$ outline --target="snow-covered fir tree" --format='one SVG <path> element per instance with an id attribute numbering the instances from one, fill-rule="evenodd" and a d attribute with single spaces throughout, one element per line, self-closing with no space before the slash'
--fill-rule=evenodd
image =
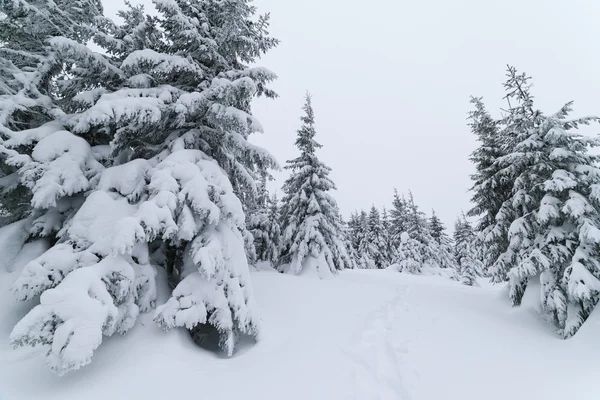
<path id="1" fill-rule="evenodd" d="M 479 145 L 470 158 L 474 164 L 476 171 L 471 177 L 473 184 L 471 190 L 473 194 L 471 201 L 475 206 L 468 212 L 469 216 L 478 217 L 476 228 L 478 235 L 478 241 L 485 250 L 482 255 L 486 270 L 491 267 L 500 254 L 505 251 L 508 245 L 506 225 L 500 226 L 495 225 L 496 217 L 502 205 L 511 195 L 513 179 L 502 179 L 501 164 L 497 161 L 509 151 L 510 145 L 506 140 L 505 132 L 501 131 L 501 121 L 494 120 L 485 107 L 481 98 L 472 97 L 471 102 L 474 106 L 474 110 L 469 113 L 469 124 L 472 132 L 477 138 Z M 496 274 L 491 278 L 496 282 L 504 280 L 506 275 Z"/>
<path id="2" fill-rule="evenodd" d="M 403 232 L 400 238 L 400 245 L 396 254 L 395 264 L 397 264 L 399 272 L 405 272 L 413 274 L 421 273 L 424 261 L 422 255 L 422 244 L 415 239 L 411 238 L 409 233 Z"/>
<path id="3" fill-rule="evenodd" d="M 370 253 L 369 256 L 374 262 L 376 268 L 386 268 L 390 263 L 389 245 L 385 229 L 378 210 L 375 206 L 372 206 L 367 218 L 367 232 L 365 240 L 370 243 L 369 249 Z"/>
<path id="4" fill-rule="evenodd" d="M 10 140 L 22 132 L 30 132 L 45 125 L 45 131 L 49 133 L 62 130 L 61 124 L 46 125 L 65 114 L 55 83 L 58 77 L 63 76 L 72 69 L 56 55 L 55 41 L 65 38 L 77 45 L 84 43 L 92 37 L 94 19 L 102 14 L 102 6 L 99 0 L 47 1 L 24 0 L 0 2 L 0 75 L 0 138 L 4 141 L 9 140 L 2 146 L 0 158 L 0 190 L 1 224 L 25 219 L 31 215 L 32 180 L 25 181 L 19 178 L 19 169 L 20 165 L 11 153 L 11 147 L 21 146 L 19 150 L 24 157 L 31 157 L 33 148 L 31 139 L 24 139 L 22 143 L 16 143 L 18 139 Z M 95 171 L 89 171 L 89 178 Z"/>
<path id="5" fill-rule="evenodd" d="M 499 178 L 513 182 L 512 195 L 502 205 L 495 219 L 493 233 L 506 232 L 507 248 L 497 259 L 491 269 L 496 280 L 508 279 L 513 305 L 519 305 L 529 282 L 539 277 L 542 288 L 542 307 L 548 312 L 560 333 L 565 337 L 575 334 L 597 304 L 600 297 L 600 266 L 598 248 L 600 240 L 600 180 L 599 157 L 588 150 L 600 144 L 599 138 L 585 136 L 577 132 L 578 126 L 599 120 L 595 117 L 568 120 L 572 104 L 568 103 L 555 114 L 546 115 L 534 108 L 528 77 L 509 67 L 505 86 L 510 107 L 506 116 L 502 121 L 502 133 L 506 144 L 507 154 L 499 159 Z"/>
<path id="6" fill-rule="evenodd" d="M 348 232 L 350 242 L 355 251 L 358 251 L 359 246 L 362 239 L 362 235 L 363 231 L 361 228 L 360 216 L 358 212 L 354 210 L 351 214 L 349 219 L 347 223 L 347 234 Z"/>
<path id="7" fill-rule="evenodd" d="M 477 284 L 477 276 L 482 267 L 482 263 L 478 260 L 475 246 L 476 238 L 474 231 L 470 223 L 463 214 L 455 221 L 454 232 L 454 254 L 456 259 L 457 269 L 457 279 L 464 285 L 472 286 Z"/>
<path id="8" fill-rule="evenodd" d="M 279 208 L 278 201 L 275 195 L 270 196 L 266 188 L 266 177 L 264 174 L 259 184 L 257 198 L 254 204 L 253 209 L 247 212 L 247 224 L 248 230 L 253 234 L 253 243 L 257 261 L 269 262 L 273 266 L 277 265 L 279 256 L 281 231 L 279 223 Z"/>
<path id="9" fill-rule="evenodd" d="M 395 246 L 392 236 L 392 232 L 391 223 L 387 209 L 383 206 L 381 217 L 384 234 L 384 238 L 386 245 L 387 249 L 387 253 L 388 259 L 391 264 L 395 258 L 395 253 L 397 249 L 397 246 Z"/>
<path id="10" fill-rule="evenodd" d="M 434 210 L 432 210 L 432 214 L 429 220 L 429 228 L 430 234 L 433 239 L 433 243 L 431 245 L 433 248 L 433 253 L 440 268 L 455 268 L 456 264 L 453 252 L 453 244 L 451 239 L 446 232 L 446 229 L 442 222 L 437 216 Z"/>
<path id="11" fill-rule="evenodd" d="M 421 260 L 427 265 L 435 268 L 440 267 L 440 263 L 438 259 L 438 247 L 430 232 L 429 222 L 425 214 L 419 208 L 415 202 L 412 192 L 409 192 L 409 196 L 405 203 L 406 205 L 406 217 L 405 224 L 406 230 L 411 240 L 418 242 L 421 254 Z"/>
<path id="12" fill-rule="evenodd" d="M 446 229 L 442 222 L 437 216 L 434 209 L 432 212 L 431 216 L 429 219 L 429 227 L 431 236 L 439 243 L 443 237 L 448 237 L 446 233 Z"/>
<path id="13" fill-rule="evenodd" d="M 245 250 L 247 233 L 241 192 L 256 194 L 255 176 L 276 164 L 272 157 L 247 141 L 249 135 L 262 129 L 249 110 L 252 98 L 258 95 L 275 96 L 266 86 L 275 76 L 264 68 L 247 67 L 278 42 L 267 34 L 268 18 L 256 15 L 256 8 L 247 0 L 215 1 L 155 1 L 158 17 L 147 17 L 140 7 L 131 7 L 121 14 L 125 22 L 121 26 L 99 17 L 95 40 L 107 50 L 107 56 L 92 52 L 82 44 L 86 38 L 57 34 L 48 41 L 58 65 L 76 66 L 64 72 L 59 71 L 37 82 L 38 88 L 51 83 L 73 97 L 63 99 L 70 113 L 58 112 L 49 100 L 28 88 L 40 101 L 29 103 L 38 117 L 40 106 L 50 109 L 42 119 L 17 124 L 5 106 L 0 106 L 0 114 L 9 116 L 2 125 L 2 170 L 15 169 L 3 182 L 29 189 L 24 210 L 10 211 L 13 218 L 30 225 L 31 237 L 44 237 L 50 249 L 25 266 L 13 289 L 20 300 L 40 299 L 40 303 L 16 325 L 11 335 L 12 346 L 43 344 L 48 347 L 47 362 L 59 375 L 87 364 L 104 336 L 126 332 L 135 324 L 138 314 L 156 307 L 156 267 L 164 267 L 173 292 L 171 298 L 156 310 L 155 321 L 165 329 L 181 326 L 190 329 L 197 339 L 206 329 L 216 332 L 220 346 L 231 356 L 239 334 L 258 335 L 258 326 Z M 78 10 L 87 16 L 94 8 L 83 7 Z"/>
<path id="14" fill-rule="evenodd" d="M 344 231 L 336 201 L 328 192 L 336 188 L 329 176 L 331 169 L 318 159 L 316 152 L 321 146 L 314 138 L 316 134 L 314 114 L 310 95 L 307 94 L 303 108 L 305 115 L 301 116 L 302 124 L 295 143 L 301 152 L 300 156 L 287 162 L 285 168 L 291 171 L 291 175 L 284 183 L 283 190 L 285 194 L 282 200 L 281 215 L 282 237 L 281 270 L 298 275 L 305 269 L 316 269 L 321 277 L 351 266 L 351 261 L 346 249 Z"/>
<path id="15" fill-rule="evenodd" d="M 338 209 L 338 218 L 339 224 L 341 228 L 340 232 L 340 239 L 342 242 L 346 251 L 348 258 L 347 262 L 346 269 L 353 269 L 357 268 L 358 255 L 354 247 L 353 240 L 353 236 L 351 232 L 350 228 L 348 224 L 343 218 L 341 214 Z"/>
<path id="16" fill-rule="evenodd" d="M 426 243 L 431 236 L 429 230 L 426 214 L 421 211 L 416 203 L 415 203 L 413 194 L 409 191 L 408 199 L 406 202 L 406 231 L 410 237 L 422 243 Z"/>
<path id="17" fill-rule="evenodd" d="M 362 269 L 372 269 L 376 268 L 372 255 L 375 251 L 374 247 L 371 242 L 367 240 L 368 230 L 368 213 L 362 209 L 360 213 L 354 213 L 351 217 L 349 224 L 350 228 L 351 242 L 355 251 L 356 267 Z"/>
<path id="18" fill-rule="evenodd" d="M 394 188 L 394 194 L 392 203 L 392 207 L 390 211 L 390 234 L 392 242 L 392 247 L 397 248 L 400 244 L 400 240 L 401 234 L 407 230 L 407 205 L 404 196 L 400 196 L 397 190 Z"/>

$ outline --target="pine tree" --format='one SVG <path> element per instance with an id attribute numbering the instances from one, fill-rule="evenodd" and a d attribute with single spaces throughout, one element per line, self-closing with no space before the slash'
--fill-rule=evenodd
<path id="1" fill-rule="evenodd" d="M 430 233 L 434 241 L 432 244 L 433 248 L 433 253 L 437 260 L 438 265 L 442 268 L 455 268 L 456 265 L 452 247 L 453 246 L 452 239 L 447 235 L 445 226 L 437 216 L 434 210 L 432 210 L 432 214 L 429 220 L 429 227 Z"/>
<path id="2" fill-rule="evenodd" d="M 360 246 L 362 239 L 361 233 L 362 233 L 360 218 L 359 213 L 355 211 L 355 212 L 351 213 L 350 217 L 347 224 L 347 231 L 351 245 L 355 252 L 357 252 Z"/>
<path id="3" fill-rule="evenodd" d="M 482 268 L 481 262 L 477 259 L 475 245 L 476 236 L 471 225 L 463 214 L 455 223 L 454 234 L 455 249 L 454 252 L 456 258 L 457 268 L 457 273 L 459 281 L 465 285 L 472 286 L 477 284 L 477 271 Z"/>
<path id="4" fill-rule="evenodd" d="M 418 242 L 421 254 L 421 259 L 425 265 L 436 268 L 440 266 L 438 259 L 436 243 L 431 235 L 428 221 L 426 215 L 421 211 L 419 209 L 414 200 L 412 192 L 409 192 L 409 197 L 406 203 L 406 230 L 411 240 Z"/>
<path id="5" fill-rule="evenodd" d="M 433 238 L 439 243 L 441 243 L 443 237 L 447 237 L 447 234 L 445 232 L 446 229 L 441 221 L 437 216 L 434 209 L 432 211 L 431 217 L 429 219 L 429 223 L 430 233 Z"/>
<path id="6" fill-rule="evenodd" d="M 367 219 L 367 231 L 366 240 L 370 243 L 369 250 L 372 252 L 368 255 L 374 261 L 376 268 L 384 268 L 390 265 L 390 257 L 388 253 L 389 247 L 388 242 L 386 238 L 385 231 L 379 212 L 375 206 L 372 206 Z"/>
<path id="7" fill-rule="evenodd" d="M 248 230 L 253 234 L 253 243 L 255 250 L 257 261 L 265 261 L 270 263 L 274 266 L 277 265 L 279 253 L 280 240 L 279 209 L 276 197 L 271 198 L 266 188 L 266 175 L 262 176 L 258 189 L 258 194 L 252 210 L 247 213 L 247 224 Z"/>
<path id="8" fill-rule="evenodd" d="M 300 273 L 307 267 L 315 267 L 321 276 L 349 267 L 351 263 L 350 258 L 345 250 L 344 233 L 337 204 L 328 192 L 336 187 L 329 177 L 330 169 L 317 158 L 316 150 L 322 146 L 313 139 L 316 133 L 314 115 L 310 95 L 307 94 L 303 109 L 306 114 L 301 118 L 303 125 L 298 131 L 296 145 L 301 152 L 300 156 L 287 162 L 285 168 L 291 171 L 291 176 L 285 181 L 283 189 L 285 194 L 281 210 L 283 237 L 281 261 L 283 271 L 296 274 Z"/>
<path id="9" fill-rule="evenodd" d="M 509 143 L 506 142 L 506 133 L 501 130 L 501 121 L 494 120 L 486 109 L 481 98 L 472 97 L 471 102 L 474 106 L 474 110 L 469 113 L 471 131 L 477 138 L 479 146 L 472 154 L 470 159 L 475 165 L 476 173 L 470 176 L 473 182 L 471 190 L 473 194 L 471 201 L 475 206 L 468 212 L 468 216 L 479 217 L 476 229 L 478 233 L 478 240 L 486 250 L 483 255 L 484 264 L 486 270 L 490 268 L 501 253 L 505 251 L 508 245 L 506 238 L 507 226 L 496 226 L 496 217 L 503 203 L 511 196 L 512 186 L 512 179 L 502 179 L 501 165 L 499 161 L 510 149 Z M 505 271 L 500 270 L 492 275 L 492 281 L 499 282 L 506 280 Z"/>
<path id="10" fill-rule="evenodd" d="M 422 243 L 426 243 L 426 241 L 428 234 L 427 220 L 425 214 L 421 211 L 419 209 L 414 200 L 413 194 L 409 190 L 409 197 L 406 203 L 407 210 L 406 225 L 406 231 L 410 237 Z"/>
<path id="11" fill-rule="evenodd" d="M 542 306 L 552 317 L 559 331 L 565 338 L 574 335 L 588 317 L 600 298 L 600 268 L 598 248 L 600 241 L 600 195 L 596 192 L 600 182 L 599 156 L 590 154 L 589 149 L 600 146 L 600 139 L 581 135 L 575 131 L 581 125 L 598 122 L 597 116 L 568 120 L 572 106 L 569 102 L 556 113 L 548 116 L 534 109 L 529 80 L 525 74 L 519 74 L 510 66 L 505 86 L 510 107 L 502 122 L 507 154 L 498 160 L 500 178 L 514 182 L 511 197 L 504 201 L 496 218 L 493 233 L 498 234 L 504 232 L 508 246 L 495 262 L 491 271 L 497 277 L 506 277 L 509 283 L 512 305 L 519 305 L 530 281 L 539 278 L 542 286 Z"/>
<path id="12" fill-rule="evenodd" d="M 269 223 L 267 233 L 270 239 L 269 244 L 265 253 L 265 259 L 271 261 L 274 266 L 278 264 L 281 245 L 281 228 L 279 223 L 280 219 L 280 209 L 279 200 L 275 194 L 269 199 L 267 216 Z"/>
<path id="13" fill-rule="evenodd" d="M 422 257 L 422 244 L 416 240 L 411 238 L 407 232 L 403 232 L 401 235 L 401 240 L 396 259 L 395 264 L 398 264 L 398 268 L 399 272 L 407 272 L 413 274 L 421 273 L 424 261 Z"/>
<path id="14" fill-rule="evenodd" d="M 0 225 L 22 220 L 34 213 L 30 204 L 32 196 L 32 183 L 25 184 L 20 177 L 19 167 L 32 156 L 33 130 L 43 127 L 44 131 L 48 134 L 62 130 L 62 124 L 54 122 L 58 116 L 64 114 L 55 82 L 69 71 L 69 64 L 63 63 L 55 48 L 56 41 L 69 40 L 76 44 L 82 44 L 89 40 L 92 34 L 94 21 L 102 12 L 102 6 L 99 0 L 59 0 L 52 2 L 33 0 L 0 2 L 0 138 L 4 141 L 0 150 Z M 19 154 L 13 152 L 13 147 L 19 147 Z M 19 136 L 27 136 L 26 140 L 15 139 Z"/>
<path id="15" fill-rule="evenodd" d="M 374 246 L 368 239 L 368 214 L 363 209 L 358 216 L 357 232 L 356 237 L 358 238 L 357 259 L 357 267 L 363 269 L 375 269 L 376 265 L 372 256 L 375 252 Z"/>
<path id="16" fill-rule="evenodd" d="M 395 258 L 395 253 L 397 249 L 397 246 L 394 246 L 394 242 L 392 238 L 392 232 L 391 223 L 387 209 L 383 206 L 382 217 L 382 224 L 384 232 L 384 238 L 386 245 L 386 251 L 389 263 L 393 262 Z"/>
<path id="17" fill-rule="evenodd" d="M 258 328 L 245 248 L 247 232 L 242 201 L 244 191 L 256 195 L 255 178 L 275 163 L 272 157 L 246 140 L 250 134 L 262 130 L 250 111 L 251 100 L 257 95 L 275 96 L 266 86 L 276 76 L 265 69 L 247 66 L 277 43 L 267 35 L 267 17 L 254 18 L 256 10 L 248 1 L 156 1 L 158 17 L 147 17 L 139 7 L 131 7 L 121 14 L 125 21 L 121 26 L 99 17 L 95 41 L 105 47 L 107 56 L 92 52 L 74 38 L 66 36 L 48 40 L 60 65 L 76 66 L 56 75 L 52 83 L 74 97 L 60 99 L 70 113 L 52 112 L 55 119 L 14 136 L 6 128 L 2 164 L 19 167 L 15 180 L 31 191 L 30 212 L 17 218 L 32 216 L 31 236 L 47 237 L 54 245 L 45 253 L 25 266 L 13 289 L 18 298 L 30 301 L 41 294 L 40 303 L 15 326 L 10 338 L 13 346 L 48 344 L 47 362 L 59 375 L 89 363 L 103 336 L 126 332 L 135 324 L 138 314 L 156 307 L 156 266 L 164 267 L 173 293 L 167 302 L 157 308 L 154 320 L 164 329 L 186 327 L 198 343 L 209 331 L 230 356 L 239 334 L 256 335 Z"/>
<path id="18" fill-rule="evenodd" d="M 345 249 L 345 255 L 341 254 L 338 256 L 347 256 L 347 263 L 345 267 L 347 269 L 353 269 L 357 268 L 357 264 L 358 256 L 356 251 L 353 245 L 353 237 L 351 233 L 347 222 L 343 218 L 341 214 L 338 209 L 338 222 L 340 226 L 340 236 L 339 238 L 342 244 L 341 248 Z"/>
<path id="19" fill-rule="evenodd" d="M 390 233 L 393 247 L 396 248 L 400 245 L 400 238 L 401 234 L 407 230 L 407 206 L 406 201 L 403 196 L 401 198 L 396 189 L 394 189 L 394 194 L 392 204 L 392 208 L 390 211 Z"/>

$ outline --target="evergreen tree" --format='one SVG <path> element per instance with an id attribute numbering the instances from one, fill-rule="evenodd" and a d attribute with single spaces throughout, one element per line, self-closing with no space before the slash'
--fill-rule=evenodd
<path id="1" fill-rule="evenodd" d="M 475 206 L 468 212 L 469 216 L 478 217 L 478 222 L 476 227 L 481 245 L 486 248 L 483 257 L 485 269 L 490 268 L 501 253 L 507 248 L 508 244 L 506 239 L 507 225 L 495 226 L 496 217 L 503 203 L 511 196 L 512 186 L 512 179 L 502 179 L 501 165 L 498 161 L 511 149 L 506 140 L 506 132 L 501 131 L 501 121 L 494 120 L 486 109 L 481 98 L 472 97 L 471 102 L 474 106 L 474 110 L 469 113 L 471 131 L 477 138 L 479 146 L 472 154 L 470 159 L 475 165 L 476 173 L 471 176 L 473 183 L 471 190 L 473 194 L 471 201 Z M 498 283 L 506 279 L 505 271 L 498 271 L 491 278 Z"/>
<path id="2" fill-rule="evenodd" d="M 384 234 L 384 238 L 386 245 L 386 251 L 389 263 L 393 262 L 397 248 L 394 244 L 391 231 L 392 231 L 389 216 L 387 209 L 383 206 L 382 217 L 382 223 Z"/>
<path id="3" fill-rule="evenodd" d="M 360 246 L 360 242 L 362 241 L 362 232 L 360 218 L 359 213 L 355 211 L 355 212 L 351 213 L 350 217 L 347 224 L 347 232 L 349 236 L 349 240 L 355 252 L 357 252 Z"/>
<path id="4" fill-rule="evenodd" d="M 452 243 L 452 239 L 447 235 L 445 226 L 437 216 L 434 210 L 432 210 L 432 214 L 429 220 L 429 225 L 430 233 L 433 239 L 432 245 L 433 249 L 433 253 L 437 260 L 438 265 L 442 268 L 455 268 L 456 266 L 455 259 L 453 255 Z"/>
<path id="5" fill-rule="evenodd" d="M 426 215 L 421 211 L 419 209 L 414 200 L 412 192 L 409 192 L 409 197 L 406 203 L 406 229 L 410 239 L 418 242 L 421 254 L 421 259 L 423 263 L 435 268 L 440 266 L 438 259 L 437 247 L 436 243 L 431 235 L 428 221 Z"/>
<path id="6" fill-rule="evenodd" d="M 368 255 L 374 261 L 376 268 L 384 268 L 389 266 L 390 261 L 388 251 L 388 243 L 386 238 L 385 231 L 379 212 L 375 206 L 372 206 L 367 219 L 367 231 L 366 240 L 370 243 L 369 250 L 372 252 Z"/>
<path id="7" fill-rule="evenodd" d="M 414 200 L 413 194 L 409 190 L 409 197 L 406 203 L 407 208 L 406 227 L 406 231 L 410 237 L 422 243 L 425 243 L 428 235 L 427 219 L 424 213 L 420 211 Z"/>
<path id="8" fill-rule="evenodd" d="M 357 262 L 358 268 L 365 269 L 373 269 L 377 268 L 374 260 L 372 256 L 376 250 L 373 245 L 368 239 L 368 214 L 362 209 L 358 219 L 358 230 L 357 237 L 359 237 L 357 255 L 358 255 Z"/>
<path id="9" fill-rule="evenodd" d="M 275 194 L 269 199 L 268 206 L 268 211 L 267 215 L 269 222 L 267 233 L 270 239 L 265 255 L 265 259 L 271 261 L 273 265 L 278 265 L 279 257 L 281 246 L 281 228 L 279 223 L 280 219 L 280 209 L 279 200 Z"/>
<path id="10" fill-rule="evenodd" d="M 340 233 L 340 240 L 343 244 L 343 248 L 348 258 L 347 264 L 345 268 L 349 269 L 353 269 L 357 268 L 357 264 L 358 256 L 356 251 L 353 245 L 353 238 L 348 225 L 341 215 L 338 211 L 338 218 L 339 224 L 341 228 Z"/>
<path id="11" fill-rule="evenodd" d="M 257 199 L 253 209 L 247 215 L 247 224 L 248 230 L 253 234 L 253 243 L 255 250 L 257 261 L 265 261 L 269 262 L 273 265 L 277 265 L 279 253 L 280 239 L 281 233 L 279 223 L 279 208 L 275 195 L 271 198 L 266 188 L 266 176 L 263 175 L 260 182 Z"/>
<path id="12" fill-rule="evenodd" d="M 344 234 L 337 204 L 328 192 L 336 188 L 329 177 L 330 169 L 317 158 L 316 150 L 322 146 L 315 141 L 315 127 L 314 114 L 310 97 L 307 93 L 303 109 L 306 114 L 301 118 L 303 125 L 298 131 L 296 145 L 301 152 L 300 156 L 287 162 L 286 169 L 291 170 L 291 176 L 285 181 L 283 189 L 285 194 L 281 210 L 283 237 L 281 261 L 283 263 L 282 270 L 296 274 L 301 273 L 306 266 L 316 267 L 320 275 L 350 267 L 351 261 L 345 249 Z"/>
<path id="13" fill-rule="evenodd" d="M 70 113 L 53 112 L 16 134 L 11 121 L 3 127 L 2 165 L 17 168 L 12 181 L 31 190 L 27 213 L 9 211 L 19 220 L 31 216 L 31 236 L 47 237 L 54 246 L 25 266 L 13 289 L 21 301 L 40 297 L 40 303 L 16 325 L 10 337 L 14 346 L 42 344 L 50 346 L 46 359 L 52 369 L 61 374 L 88 364 L 102 337 L 130 330 L 140 313 L 154 308 L 156 299 L 156 266 L 164 267 L 173 293 L 168 302 L 156 308 L 155 321 L 164 329 L 187 327 L 197 342 L 209 331 L 230 356 L 240 334 L 257 335 L 258 328 L 245 248 L 247 233 L 241 193 L 257 194 L 254 178 L 276 163 L 267 153 L 246 141 L 249 135 L 262 129 L 250 112 L 251 99 L 259 95 L 275 96 L 266 86 L 275 76 L 265 69 L 247 66 L 277 43 L 267 35 L 267 17 L 254 18 L 256 10 L 249 1 L 156 1 L 158 17 L 145 16 L 141 7 L 131 7 L 122 14 L 122 26 L 98 17 L 95 40 L 105 48 L 107 56 L 91 52 L 79 37 L 61 36 L 48 41 L 59 64 L 70 68 L 55 75 L 51 82 L 70 96 L 59 99 Z M 78 9 L 87 16 L 92 7 Z"/>
<path id="14" fill-rule="evenodd" d="M 421 273 L 424 261 L 422 257 L 422 244 L 416 240 L 411 238 L 407 232 L 403 232 L 401 235 L 401 242 L 397 252 L 397 257 L 395 262 L 398 266 L 399 272 L 407 272 L 413 274 Z"/>
<path id="15" fill-rule="evenodd" d="M 454 235 L 455 249 L 454 253 L 456 258 L 457 268 L 457 273 L 459 281 L 464 284 L 470 286 L 476 285 L 477 271 L 482 268 L 481 262 L 477 259 L 475 245 L 476 236 L 471 225 L 467 220 L 463 214 L 455 223 Z"/>
<path id="16" fill-rule="evenodd" d="M 390 211 L 390 233 L 393 247 L 396 248 L 400 245 L 400 238 L 401 234 L 407 230 L 407 206 L 406 201 L 403 196 L 401 198 L 396 189 L 394 189 L 394 194 L 392 204 L 392 208 Z"/>
<path id="17" fill-rule="evenodd" d="M 542 304 L 564 337 L 572 336 L 585 321 L 600 298 L 600 268 L 598 248 L 600 241 L 600 197 L 597 192 L 600 181 L 599 157 L 588 152 L 600 144 L 600 139 L 581 135 L 575 131 L 581 125 L 598 120 L 597 116 L 568 120 L 572 104 L 568 103 L 556 113 L 548 116 L 534 109 L 529 80 L 525 74 L 518 74 L 514 68 L 509 67 L 506 89 L 510 107 L 502 122 L 507 154 L 499 159 L 499 178 L 513 182 L 512 195 L 500 207 L 492 232 L 496 235 L 506 232 L 505 236 L 508 246 L 495 262 L 491 270 L 495 280 L 508 279 L 513 306 L 519 305 L 529 282 L 539 277 L 542 288 Z"/>
<path id="18" fill-rule="evenodd" d="M 355 247 L 355 243 L 356 239 L 354 235 L 354 227 L 351 225 L 355 222 L 350 221 L 346 222 L 342 219 L 341 223 L 342 227 L 343 238 L 344 245 L 350 261 L 349 265 L 345 268 L 354 269 L 358 267 L 358 258 L 357 247 Z"/>
<path id="19" fill-rule="evenodd" d="M 31 135 L 32 130 L 45 126 L 45 131 L 59 132 L 62 128 L 61 123 L 54 123 L 57 117 L 64 114 L 56 84 L 57 79 L 67 73 L 71 68 L 57 55 L 56 43 L 64 39 L 80 46 L 91 38 L 95 19 L 102 14 L 102 6 L 99 0 L 58 0 L 53 2 L 37 0 L 0 1 L 0 138 L 5 142 L 0 149 L 0 225 L 24 219 L 34 213 L 30 204 L 32 196 L 32 183 L 27 184 L 21 179 L 19 169 L 24 159 L 18 159 L 12 148 L 19 146 L 19 155 L 31 157 L 32 142 Z M 29 137 L 21 141 L 13 138 L 19 135 Z"/>
<path id="20" fill-rule="evenodd" d="M 434 240 L 435 240 L 439 243 L 441 243 L 443 237 L 447 237 L 447 234 L 445 232 L 446 229 L 441 221 L 437 216 L 434 209 L 432 210 L 432 214 L 429 219 L 429 223 L 430 233 Z"/>

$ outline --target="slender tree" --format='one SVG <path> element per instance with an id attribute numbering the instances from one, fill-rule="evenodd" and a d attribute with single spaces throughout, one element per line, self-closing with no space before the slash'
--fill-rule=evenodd
<path id="1" fill-rule="evenodd" d="M 257 199 L 252 210 L 247 213 L 247 224 L 248 230 L 253 234 L 253 244 L 255 251 L 257 261 L 269 262 L 274 267 L 278 261 L 281 231 L 279 224 L 279 208 L 276 196 L 270 197 L 266 187 L 266 177 L 264 174 L 260 181 Z"/>
<path id="2" fill-rule="evenodd" d="M 407 231 L 407 205 L 406 201 L 403 196 L 401 197 L 396 189 L 394 189 L 394 194 L 392 203 L 392 207 L 390 211 L 390 233 L 393 246 L 396 248 L 400 245 L 400 237 L 403 232 Z"/>
<path id="3" fill-rule="evenodd" d="M 472 286 L 477 284 L 477 279 L 478 272 L 482 267 L 481 262 L 477 259 L 475 246 L 476 238 L 475 234 L 471 225 L 466 218 L 465 215 L 461 215 L 455 223 L 454 234 L 456 265 L 457 263 L 457 276 L 460 282 L 465 285 Z"/>
<path id="4" fill-rule="evenodd" d="M 370 257 L 374 261 L 376 268 L 384 268 L 390 265 L 389 245 L 385 233 L 385 229 L 378 210 L 375 206 L 372 206 L 367 219 L 367 231 L 366 240 L 371 244 L 370 248 L 371 252 Z"/>
<path id="5" fill-rule="evenodd" d="M 316 133 L 314 115 L 310 95 L 307 94 L 303 109 L 305 113 L 301 118 L 303 124 L 298 133 L 296 144 L 301 153 L 299 157 L 287 162 L 286 169 L 291 170 L 291 176 L 285 181 L 283 189 L 285 195 L 282 202 L 281 213 L 283 236 L 281 266 L 282 271 L 297 274 L 309 265 L 314 265 L 320 274 L 332 273 L 351 266 L 350 258 L 345 249 L 343 229 L 339 212 L 336 202 L 328 192 L 336 187 L 329 177 L 330 169 L 317 158 L 316 151 L 322 146 L 314 140 Z"/>
<path id="6" fill-rule="evenodd" d="M 432 210 L 432 214 L 429 220 L 429 225 L 430 233 L 433 239 L 431 246 L 433 247 L 432 251 L 437 261 L 438 265 L 442 268 L 455 268 L 456 266 L 455 258 L 453 256 L 452 240 L 446 232 L 446 228 L 436 214 L 434 210 Z"/>
<path id="7" fill-rule="evenodd" d="M 358 257 L 357 262 L 359 268 L 364 269 L 373 269 L 377 268 L 373 256 L 376 251 L 375 246 L 367 239 L 368 231 L 368 213 L 362 209 L 358 217 L 358 238 L 359 238 L 357 254 Z"/>

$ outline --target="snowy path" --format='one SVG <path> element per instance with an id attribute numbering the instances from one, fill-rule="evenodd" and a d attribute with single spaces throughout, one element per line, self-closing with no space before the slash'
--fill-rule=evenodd
<path id="1" fill-rule="evenodd" d="M 522 308 L 511 308 L 504 293 L 498 293 L 498 288 L 470 288 L 435 276 L 413 276 L 382 271 L 347 271 L 334 279 L 322 280 L 262 272 L 253 274 L 253 281 L 262 317 L 262 339 L 258 344 L 247 347 L 230 359 L 223 359 L 194 346 L 186 333 L 180 330 L 164 333 L 151 320 L 152 314 L 142 316 L 140 324 L 125 336 L 110 337 L 98 349 L 90 366 L 60 379 L 48 371 L 38 350 L 10 350 L 7 339 L 12 325 L 27 311 L 28 305 L 15 303 L 8 290 L 15 274 L 0 275 L 0 358 L 0 397 L 4 400 L 106 400 L 186 398 L 198 393 L 199 386 L 205 398 L 228 400 L 244 399 L 277 400 L 499 400 L 513 399 L 522 400 L 597 400 L 600 387 L 598 379 L 600 312 L 594 313 L 574 339 L 560 340 L 535 313 L 529 303 L 540 298 L 537 290 L 527 291 Z"/>
<path id="2" fill-rule="evenodd" d="M 410 287 L 403 287 L 398 290 L 397 295 L 381 309 L 375 313 L 362 333 L 356 345 L 347 352 L 353 360 L 353 370 L 347 400 L 409 400 L 411 396 L 411 380 L 415 375 L 408 358 L 408 344 L 402 335 L 402 315 L 408 310 Z"/>

